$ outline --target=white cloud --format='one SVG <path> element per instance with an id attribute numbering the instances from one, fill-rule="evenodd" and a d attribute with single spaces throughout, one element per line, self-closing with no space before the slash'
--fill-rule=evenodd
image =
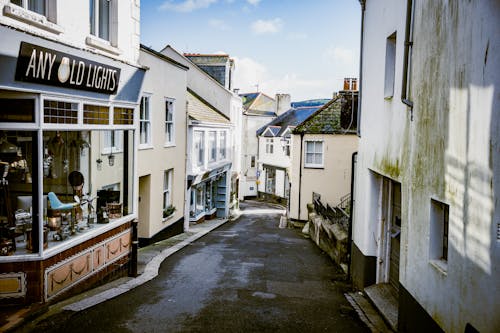
<path id="1" fill-rule="evenodd" d="M 167 0 L 161 4 L 159 8 L 163 10 L 169 10 L 179 12 L 190 12 L 204 8 L 208 8 L 212 4 L 217 2 L 217 0 L 185 0 L 181 2 L 175 3 L 174 0 Z"/>
<path id="2" fill-rule="evenodd" d="M 251 5 L 256 6 L 262 1 L 260 0 L 247 0 L 247 4 L 248 3 Z"/>
<path id="3" fill-rule="evenodd" d="M 222 20 L 216 19 L 213 19 L 209 20 L 209 25 L 214 28 L 225 31 L 228 30 L 230 30 L 230 26 Z"/>
<path id="4" fill-rule="evenodd" d="M 239 88 L 241 93 L 255 92 L 257 84 L 260 92 L 263 92 L 272 97 L 277 93 L 289 93 L 293 101 L 321 98 L 327 98 L 331 97 L 334 90 L 338 89 L 339 83 L 333 78 L 329 78 L 325 80 L 310 78 L 304 78 L 295 73 L 292 73 L 279 76 L 275 76 L 270 72 L 266 66 L 250 58 L 244 57 L 242 58 L 234 57 L 235 62 L 234 83 L 234 88 Z"/>
<path id="5" fill-rule="evenodd" d="M 265 34 L 269 33 L 273 34 L 278 32 L 282 30 L 284 24 L 282 19 L 280 18 L 274 18 L 276 19 L 266 20 L 258 20 L 252 23 L 251 26 L 252 31 L 256 34 Z"/>
<path id="6" fill-rule="evenodd" d="M 331 46 L 325 50 L 323 55 L 329 63 L 330 62 L 335 63 L 339 62 L 345 64 L 350 64 L 354 62 L 355 58 L 353 50 L 341 47 L 337 47 Z"/>

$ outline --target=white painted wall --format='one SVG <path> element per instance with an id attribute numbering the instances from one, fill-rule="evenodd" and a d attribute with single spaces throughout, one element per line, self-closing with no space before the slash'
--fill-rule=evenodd
<path id="1" fill-rule="evenodd" d="M 139 237 L 150 238 L 169 225 L 177 221 L 184 215 L 185 183 L 186 176 L 185 169 L 186 143 L 186 99 L 187 71 L 164 60 L 142 49 L 140 55 L 141 64 L 150 68 L 146 73 L 143 85 L 143 94 L 150 96 L 150 104 L 152 135 L 152 144 L 148 146 L 140 146 L 138 153 L 138 177 L 150 175 L 150 203 L 144 205 L 148 207 L 150 217 L 149 221 L 139 221 Z M 163 186 L 164 172 L 169 169 L 173 169 L 172 204 L 177 208 L 173 217 L 165 221 L 162 216 L 163 202 Z M 175 145 L 165 145 L 165 102 L 166 98 L 174 100 L 174 111 Z"/>
<path id="2" fill-rule="evenodd" d="M 89 1 L 62 1 L 48 0 L 50 10 L 48 16 L 50 21 L 38 14 L 21 8 L 15 5 L 11 4 L 9 0 L 0 0 L 0 12 L 4 14 L 0 16 L 0 24 L 7 25 L 20 30 L 55 41 L 124 61 L 136 65 L 139 58 L 140 30 L 140 5 L 138 0 L 112 0 L 112 7 L 116 18 L 112 30 L 115 36 L 112 43 L 94 38 L 97 43 L 89 43 L 86 37 L 91 37 L 89 23 Z M 35 26 L 32 22 L 42 22 L 46 22 Z M 6 11 L 13 14 L 5 16 Z"/>
<path id="3" fill-rule="evenodd" d="M 500 98 L 498 94 L 500 79 L 497 74 L 500 67 L 500 4 L 494 0 L 475 2 L 464 1 L 442 2 L 415 1 L 414 25 L 410 83 L 411 93 L 409 97 L 414 102 L 413 121 L 399 99 L 400 95 L 405 8 L 404 1 L 366 1 L 363 67 L 361 136 L 358 163 L 353 239 L 356 245 L 365 255 L 376 255 L 376 185 L 370 170 L 402 182 L 402 216 L 400 282 L 440 326 L 447 332 L 463 332 L 466 324 L 470 323 L 481 332 L 496 332 L 500 326 L 498 292 L 500 252 L 497 231 L 500 218 L 500 202 L 496 199 L 500 188 L 500 147 L 499 122 Z M 447 262 L 433 259 L 430 252 L 432 232 L 430 214 L 431 198 L 449 204 L 449 249 Z M 395 97 L 391 102 L 383 99 L 385 37 L 397 29 Z"/>

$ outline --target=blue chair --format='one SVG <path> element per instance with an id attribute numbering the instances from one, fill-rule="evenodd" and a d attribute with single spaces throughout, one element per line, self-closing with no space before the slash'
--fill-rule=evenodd
<path id="1" fill-rule="evenodd" d="M 66 203 L 62 203 L 58 198 L 54 192 L 49 192 L 48 194 L 48 198 L 50 203 L 51 209 L 56 210 L 63 211 L 67 211 L 72 209 L 80 205 L 78 202 Z"/>

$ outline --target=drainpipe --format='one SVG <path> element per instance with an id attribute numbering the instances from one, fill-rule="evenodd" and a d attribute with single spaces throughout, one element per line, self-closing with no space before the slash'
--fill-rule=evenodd
<path id="1" fill-rule="evenodd" d="M 302 131 L 300 134 L 300 148 L 299 173 L 299 177 L 298 200 L 298 215 L 297 220 L 300 220 L 301 208 L 301 193 L 302 173 L 302 169 L 303 149 L 303 140 L 304 134 Z"/>
<path id="2" fill-rule="evenodd" d="M 407 6 L 406 19 L 405 30 L 404 53 L 403 65 L 402 82 L 401 97 L 401 101 L 410 108 L 411 114 L 411 118 L 413 121 L 413 102 L 409 100 L 407 96 L 408 84 L 408 75 L 410 52 L 410 47 L 412 47 L 413 43 L 411 40 L 412 30 L 413 1 L 414 0 L 407 0 Z"/>
<path id="3" fill-rule="evenodd" d="M 351 279 L 351 261 L 352 239 L 352 232 L 354 201 L 354 193 L 355 169 L 357 157 L 358 152 L 354 152 L 352 155 L 351 164 L 351 189 L 350 211 L 348 229 L 347 255 L 348 257 L 348 269 L 347 276 L 349 282 Z"/>
<path id="4" fill-rule="evenodd" d="M 366 0 L 360 0 L 361 8 L 362 11 L 361 16 L 361 25 L 360 48 L 360 54 L 359 75 L 359 79 L 358 86 L 359 92 L 358 97 L 358 101 L 357 124 L 357 134 L 359 138 L 361 135 L 361 107 L 362 95 L 362 91 L 363 79 L 362 81 L 363 73 L 363 45 L 364 37 L 363 39 L 364 33 L 364 20 L 365 6 Z"/>

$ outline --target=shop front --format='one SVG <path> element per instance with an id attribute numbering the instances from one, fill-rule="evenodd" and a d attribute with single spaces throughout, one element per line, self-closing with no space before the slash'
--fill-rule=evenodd
<path id="1" fill-rule="evenodd" d="M 229 203 L 228 182 L 230 179 L 228 175 L 230 167 L 230 163 L 224 167 L 213 170 L 202 175 L 188 177 L 188 180 L 191 180 L 192 184 L 190 188 L 190 207 L 189 211 L 190 217 L 190 222 L 194 222 L 198 223 L 202 222 L 206 219 L 212 219 L 218 217 L 226 217 Z"/>
<path id="2" fill-rule="evenodd" d="M 136 111 L 144 70 L 129 64 L 1 27 L 4 49 L 0 50 L 0 287 L 0 304 L 27 304 L 37 302 L 51 302 L 88 287 L 113 274 L 125 274 L 128 268 L 132 234 L 132 222 L 137 216 L 135 180 Z"/>

